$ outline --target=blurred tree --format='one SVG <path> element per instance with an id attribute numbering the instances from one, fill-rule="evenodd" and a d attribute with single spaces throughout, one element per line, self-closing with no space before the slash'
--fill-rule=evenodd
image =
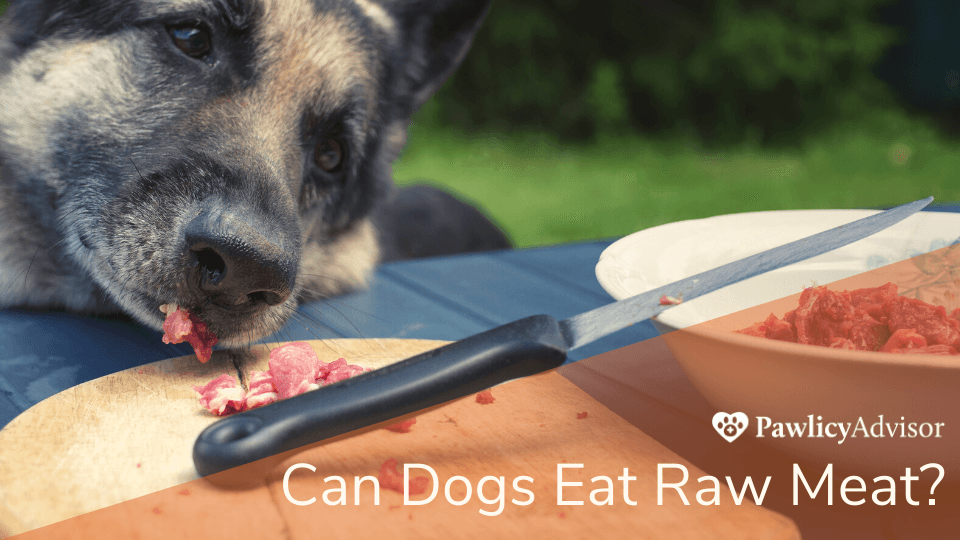
<path id="1" fill-rule="evenodd" d="M 869 70 L 897 37 L 892 29 L 874 20 L 877 8 L 889 0 L 644 0 L 636 1 L 513 0 L 495 3 L 463 66 L 439 94 L 434 115 L 462 127 L 498 126 L 545 128 L 567 136 L 581 137 L 627 127 L 647 131 L 691 127 L 710 140 L 741 140 L 749 137 L 767 141 L 793 138 L 800 130 L 839 114 L 852 114 L 850 103 L 864 104 L 883 94 L 882 86 Z M 858 100 L 851 95 L 870 96 Z"/>

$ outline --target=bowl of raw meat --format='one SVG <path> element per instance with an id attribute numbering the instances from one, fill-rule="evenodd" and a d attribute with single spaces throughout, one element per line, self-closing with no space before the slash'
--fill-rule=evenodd
<path id="1" fill-rule="evenodd" d="M 935 463 L 951 471 L 960 467 L 960 294 L 960 214 L 922 212 L 897 225 L 851 245 L 681 303 L 657 316 L 654 323 L 673 355 L 691 381 L 718 413 L 743 413 L 748 424 L 741 437 L 753 438 L 807 461 L 833 464 L 840 470 L 889 475 Z M 818 210 L 747 213 L 673 223 L 635 233 L 616 242 L 603 252 L 596 269 L 599 282 L 614 298 L 621 299 L 869 215 L 875 211 Z"/>

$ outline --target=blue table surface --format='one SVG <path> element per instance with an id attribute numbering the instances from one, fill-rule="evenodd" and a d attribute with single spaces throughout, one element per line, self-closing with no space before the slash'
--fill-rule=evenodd
<path id="1" fill-rule="evenodd" d="M 380 267 L 368 289 L 321 302 L 301 306 L 301 314 L 265 341 L 370 337 L 456 340 L 528 315 L 545 313 L 561 319 L 610 303 L 612 299 L 599 285 L 593 271 L 602 251 L 615 240 L 606 240 L 577 244 L 390 263 Z M 92 317 L 60 312 L 35 312 L 16 309 L 0 310 L 0 428 L 29 407 L 62 390 L 111 373 L 155 361 L 193 353 L 187 345 L 164 345 L 160 334 L 132 322 L 108 317 Z M 585 358 L 654 337 L 658 334 L 649 321 L 629 327 L 571 353 L 569 361 Z M 932 210 L 960 212 L 960 204 L 938 206 Z"/>
<path id="2" fill-rule="evenodd" d="M 602 250 L 611 244 L 613 240 L 541 248 L 399 262 L 382 265 L 368 289 L 329 300 L 300 306 L 302 316 L 292 319 L 284 328 L 263 341 L 370 337 L 456 340 L 528 315 L 546 313 L 562 319 L 613 301 L 595 279 L 594 268 Z M 164 345 L 160 334 L 134 323 L 116 318 L 8 309 L 0 311 L 0 428 L 29 407 L 62 390 L 108 374 L 150 362 L 193 353 L 188 345 Z M 571 361 L 635 343 L 657 335 L 652 325 L 646 321 L 571 353 Z"/>

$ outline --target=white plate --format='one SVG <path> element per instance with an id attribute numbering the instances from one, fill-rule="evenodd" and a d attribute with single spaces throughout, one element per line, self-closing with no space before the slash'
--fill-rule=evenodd
<path id="1" fill-rule="evenodd" d="M 671 223 L 637 232 L 621 239 L 604 250 L 596 267 L 597 280 L 610 295 L 619 300 L 816 233 L 877 213 L 871 210 L 799 210 L 735 214 Z M 669 309 L 658 317 L 658 322 L 671 328 L 682 328 L 794 294 L 813 284 L 822 285 L 950 245 L 960 237 L 960 214 L 940 212 L 920 212 L 898 224 L 867 238 L 828 253 L 741 282 Z"/>

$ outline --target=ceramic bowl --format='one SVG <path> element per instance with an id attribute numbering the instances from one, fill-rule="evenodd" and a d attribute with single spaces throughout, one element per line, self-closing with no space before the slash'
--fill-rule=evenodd
<path id="1" fill-rule="evenodd" d="M 828 285 L 839 290 L 881 285 L 889 281 L 910 283 L 922 292 L 929 290 L 928 300 L 952 295 L 943 287 L 960 289 L 933 274 L 944 271 L 944 261 L 938 259 L 923 265 L 910 258 L 952 245 L 960 234 L 960 215 L 924 211 L 895 226 L 846 247 L 721 289 L 665 311 L 653 322 L 690 380 L 718 412 L 743 412 L 750 421 L 744 435 L 811 462 L 834 463 L 838 469 L 895 476 L 933 462 L 953 471 L 960 467 L 960 358 L 841 350 L 769 340 L 734 333 L 773 313 L 779 316 L 797 307 L 799 295 L 806 286 Z M 874 213 L 870 211 L 835 211 L 825 210 L 748 213 L 673 223 L 641 231 L 617 241 L 604 251 L 595 271 L 602 286 L 618 300 Z M 842 437 L 840 425 L 847 425 L 847 435 Z"/>

